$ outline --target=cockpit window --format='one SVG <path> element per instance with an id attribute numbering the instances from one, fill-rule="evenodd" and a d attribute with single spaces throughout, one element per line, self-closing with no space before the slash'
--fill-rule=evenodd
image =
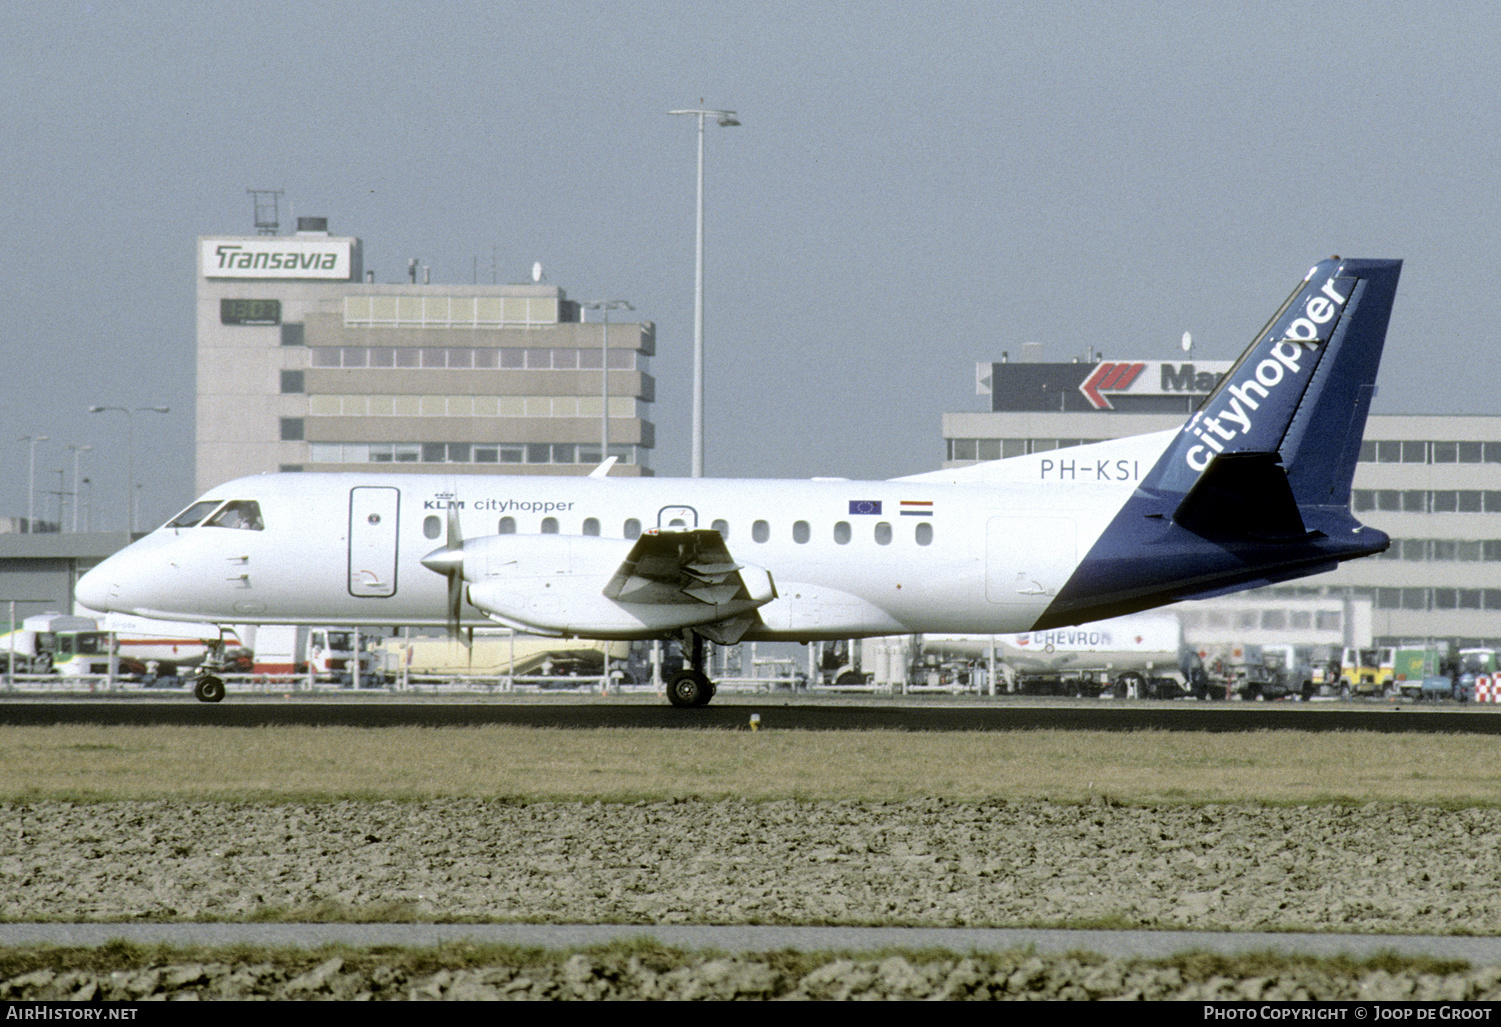
<path id="1" fill-rule="evenodd" d="M 232 501 L 227 503 L 216 513 L 205 522 L 205 526 L 254 530 L 264 530 L 258 501 Z"/>
<path id="2" fill-rule="evenodd" d="M 168 522 L 164 527 L 173 528 L 186 528 L 195 526 L 204 520 L 207 515 L 221 504 L 222 500 L 197 501 Z"/>

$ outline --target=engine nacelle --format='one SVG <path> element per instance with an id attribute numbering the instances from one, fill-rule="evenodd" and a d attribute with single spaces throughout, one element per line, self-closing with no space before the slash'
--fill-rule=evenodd
<path id="1" fill-rule="evenodd" d="M 463 543 L 462 564 L 470 603 L 501 622 L 535 628 L 543 633 L 600 637 L 636 637 L 644 632 L 662 632 L 731 620 L 771 600 L 776 594 L 768 571 L 739 564 L 713 568 L 716 586 L 705 588 L 703 568 L 689 562 L 656 568 L 648 586 L 619 591 L 622 578 L 638 581 L 639 563 L 628 559 L 645 547 L 669 545 L 675 536 L 636 541 L 560 535 L 506 536 L 473 539 Z M 606 591 L 614 582 L 619 599 L 608 598 Z"/>

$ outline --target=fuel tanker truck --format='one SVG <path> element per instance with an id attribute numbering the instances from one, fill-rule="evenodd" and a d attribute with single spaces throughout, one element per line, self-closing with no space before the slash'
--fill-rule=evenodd
<path id="1" fill-rule="evenodd" d="M 992 636 L 922 635 L 913 675 L 918 681 L 962 675 L 971 676 L 988 667 L 993 643 L 999 690 L 1015 693 L 1118 698 L 1173 698 L 1189 693 L 1203 695 L 1207 680 L 1197 654 L 1185 647 L 1180 622 L 1173 613 L 1145 613 L 1058 629 Z"/>

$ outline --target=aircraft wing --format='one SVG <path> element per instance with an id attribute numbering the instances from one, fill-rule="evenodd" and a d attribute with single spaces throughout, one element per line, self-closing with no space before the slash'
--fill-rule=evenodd
<path id="1" fill-rule="evenodd" d="M 735 562 L 718 531 L 696 529 L 643 534 L 602 591 L 607 598 L 625 605 L 665 605 L 698 604 L 721 607 L 765 604 L 777 595 L 767 571 Z"/>

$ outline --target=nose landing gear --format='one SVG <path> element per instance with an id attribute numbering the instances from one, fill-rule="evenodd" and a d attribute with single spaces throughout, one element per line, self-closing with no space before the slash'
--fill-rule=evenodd
<path id="1" fill-rule="evenodd" d="M 214 703 L 222 701 L 225 697 L 226 691 L 224 681 L 213 674 L 202 674 L 196 680 L 194 686 L 194 695 L 199 701 Z"/>

